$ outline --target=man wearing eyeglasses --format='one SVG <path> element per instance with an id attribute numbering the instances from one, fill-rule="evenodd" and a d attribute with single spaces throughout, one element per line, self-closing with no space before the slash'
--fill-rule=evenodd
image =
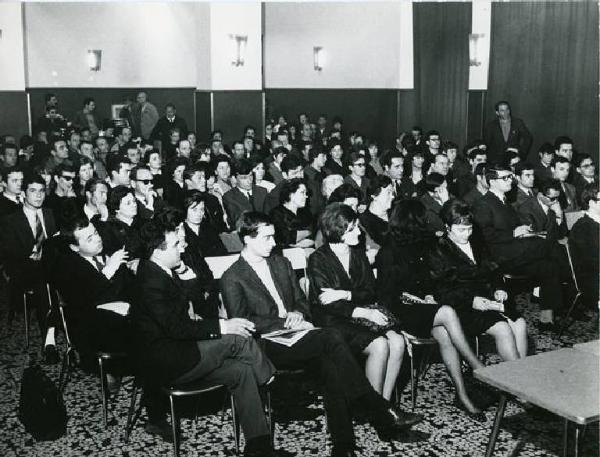
<path id="1" fill-rule="evenodd" d="M 137 166 L 130 171 L 130 180 L 131 186 L 134 190 L 137 205 L 138 209 L 137 214 L 141 219 L 150 220 L 158 209 L 164 206 L 164 202 L 162 200 L 153 189 L 153 176 L 149 168 L 145 166 Z"/>
<path id="2" fill-rule="evenodd" d="M 366 177 L 366 161 L 365 156 L 357 152 L 352 152 L 350 155 L 350 163 L 348 167 L 351 173 L 345 177 L 344 182 L 349 184 L 361 191 L 361 198 L 358 210 L 361 214 L 365 211 L 368 203 L 368 191 L 369 181 Z"/>
<path id="3" fill-rule="evenodd" d="M 52 210 L 53 214 L 58 226 L 61 227 L 62 223 L 64 209 L 69 201 L 76 202 L 77 197 L 73 187 L 74 180 L 76 176 L 76 171 L 71 165 L 67 165 L 63 163 L 56 168 L 53 178 L 56 184 L 54 191 L 46 198 L 44 206 Z"/>
<path id="4" fill-rule="evenodd" d="M 561 191 L 561 186 L 559 181 L 555 180 L 547 180 L 542 185 L 535 197 L 527 199 L 518 209 L 519 216 L 523 224 L 531 226 L 533 232 L 546 232 L 548 240 L 556 241 L 566 235 L 567 229 L 563 216 L 563 212 L 558 201 Z"/>
<path id="5" fill-rule="evenodd" d="M 561 273 L 559 263 L 553 256 L 557 255 L 552 243 L 537 234 L 531 224 L 522 224 L 517 211 L 508 203 L 506 195 L 512 188 L 514 175 L 504 167 L 494 166 L 487 170 L 486 177 L 490 187 L 488 192 L 474 204 L 474 216 L 494 261 L 498 263 L 502 272 L 529 276 L 540 286 L 540 330 L 553 330 L 554 312 L 562 306 Z"/>
<path id="6" fill-rule="evenodd" d="M 573 163 L 577 172 L 575 175 L 573 182 L 576 190 L 577 204 L 582 205 L 581 195 L 586 185 L 596 183 L 597 181 L 595 165 L 590 154 L 585 153 L 581 153 L 574 159 Z"/>

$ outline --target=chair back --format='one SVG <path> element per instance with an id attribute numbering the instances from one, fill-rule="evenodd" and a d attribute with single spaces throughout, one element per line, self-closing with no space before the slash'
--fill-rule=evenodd
<path id="1" fill-rule="evenodd" d="M 584 211 L 575 211 L 571 212 L 565 212 L 565 217 L 567 228 L 570 231 L 575 223 L 584 215 Z"/>
<path id="2" fill-rule="evenodd" d="M 301 248 L 289 248 L 282 251 L 283 256 L 287 258 L 290 262 L 294 270 L 302 270 L 303 276 L 299 281 L 300 287 L 304 293 L 308 296 L 308 278 L 306 269 L 307 267 L 307 257 L 315 250 L 310 248 L 305 249 Z"/>
<path id="3" fill-rule="evenodd" d="M 235 254 L 231 255 L 223 256 L 205 257 L 205 260 L 208 265 L 213 275 L 216 280 L 220 279 L 226 270 L 234 263 L 238 260 L 240 254 Z"/>

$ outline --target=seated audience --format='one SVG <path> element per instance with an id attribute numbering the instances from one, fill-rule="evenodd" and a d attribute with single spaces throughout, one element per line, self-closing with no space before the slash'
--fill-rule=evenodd
<path id="1" fill-rule="evenodd" d="M 474 370 L 483 366 L 467 342 L 461 323 L 454 309 L 444 304 L 437 304 L 433 295 L 437 287 L 431 277 L 427 257 L 435 242 L 436 238 L 427 231 L 424 206 L 418 200 L 405 200 L 395 204 L 390 216 L 390 229 L 388 238 L 377 254 L 375 264 L 378 272 L 377 289 L 379 301 L 391 310 L 398 320 L 400 328 L 415 337 L 424 338 L 432 337 L 438 342 L 442 359 L 450 375 L 456 390 L 456 405 L 476 420 L 486 420 L 480 413 L 482 408 L 470 399 L 462 375 L 460 356 L 464 358 Z M 404 296 L 404 293 L 420 298 L 422 302 L 414 303 Z"/>
<path id="2" fill-rule="evenodd" d="M 425 174 L 423 170 L 425 159 L 423 151 L 415 146 L 412 145 L 408 147 L 407 154 L 405 161 L 407 165 L 404 168 L 402 181 L 399 189 L 395 185 L 395 194 L 396 198 L 418 198 L 423 194 L 422 184 Z"/>
<path id="3" fill-rule="evenodd" d="M 329 156 L 324 166 L 323 171 L 325 175 L 336 174 L 342 175 L 344 177 L 350 174 L 350 170 L 345 166 L 344 151 L 340 142 L 338 141 L 333 141 L 328 144 Z"/>
<path id="4" fill-rule="evenodd" d="M 108 189 L 106 182 L 97 178 L 93 178 L 87 182 L 85 188 L 85 202 L 83 206 L 83 211 L 89 221 L 95 224 L 100 221 L 105 222 L 108 218 L 108 209 L 106 203 L 107 203 Z"/>
<path id="5" fill-rule="evenodd" d="M 184 173 L 189 164 L 188 160 L 183 158 L 174 158 L 167 166 L 167 173 L 165 177 L 165 181 L 163 194 L 165 202 L 174 207 L 181 210 L 183 209 L 183 201 L 185 197 L 186 189 L 184 178 Z"/>
<path id="6" fill-rule="evenodd" d="M 485 177 L 486 172 L 488 165 L 485 163 L 480 163 L 475 167 L 474 174 L 476 181 L 476 186 L 466 193 L 461 199 L 470 206 L 472 206 L 484 195 L 488 192 L 489 186 Z"/>
<path id="7" fill-rule="evenodd" d="M 107 171 L 110 178 L 108 181 L 109 188 L 109 192 L 117 186 L 121 186 L 130 187 L 130 172 L 133 167 L 129 159 L 120 155 L 117 155 L 109 158 Z"/>
<path id="8" fill-rule="evenodd" d="M 518 212 L 520 207 L 527 201 L 535 197 L 536 191 L 534 188 L 535 177 L 534 166 L 526 162 L 519 162 L 514 168 L 513 172 L 514 172 L 517 184 L 507 195 L 508 200 Z"/>
<path id="9" fill-rule="evenodd" d="M 286 182 L 296 178 L 303 179 L 303 164 L 295 155 L 289 155 L 284 158 L 281 163 L 281 170 L 283 178 L 268 195 L 265 202 L 265 212 L 269 214 L 274 208 L 280 205 L 280 193 L 283 185 Z"/>
<path id="10" fill-rule="evenodd" d="M 597 183 L 593 184 L 587 184 L 581 194 L 582 207 L 586 213 L 573 226 L 569 235 L 569 247 L 578 284 L 583 293 L 583 300 L 588 309 L 597 310 L 599 301 L 598 291 L 599 285 L 599 258 L 600 208 L 600 195 Z"/>
<path id="11" fill-rule="evenodd" d="M 384 174 L 388 176 L 392 181 L 392 185 L 394 200 L 398 200 L 415 197 L 416 189 L 414 183 L 410 178 L 404 178 L 404 157 L 401 152 L 393 151 L 385 151 L 381 159 L 381 163 L 384 170 Z"/>
<path id="12" fill-rule="evenodd" d="M 315 251 L 310 257 L 307 270 L 310 282 L 310 301 L 316 325 L 337 328 L 354 352 L 366 356 L 366 375 L 375 390 L 389 400 L 394 390 L 404 354 L 404 340 L 395 330 L 394 324 L 389 322 L 385 311 L 373 305 L 377 302 L 375 280 L 371 266 L 364 250 L 358 247 L 360 231 L 357 214 L 347 205 L 336 203 L 327 206 L 320 218 L 320 226 L 326 243 Z M 364 319 L 373 323 L 369 326 L 363 325 L 359 319 Z"/>
<path id="13" fill-rule="evenodd" d="M 228 156 L 220 154 L 214 157 L 212 161 L 215 167 L 216 180 L 212 190 L 213 194 L 222 202 L 223 195 L 232 188 L 231 171 L 231 162 Z"/>
<path id="14" fill-rule="evenodd" d="M 501 273 L 497 263 L 492 260 L 484 244 L 471 237 L 473 230 L 473 217 L 469 206 L 458 200 L 451 200 L 444 205 L 441 216 L 446 226 L 445 236 L 439 239 L 429 258 L 431 274 L 436 284 L 435 298 L 441 303 L 452 306 L 457 312 L 465 332 L 471 336 L 475 336 L 486 333 L 494 337 L 499 355 L 505 360 L 514 360 L 527 356 L 527 334 L 526 321 L 514 310 L 514 303 L 508 301 L 508 294 L 504 289 Z"/>
<path id="15" fill-rule="evenodd" d="M 578 205 L 582 207 L 581 198 L 582 191 L 588 184 L 597 183 L 597 177 L 595 173 L 595 164 L 590 154 L 582 153 L 577 155 L 573 162 L 575 169 L 577 172 L 574 177 L 573 184 L 575 186 Z"/>
<path id="16" fill-rule="evenodd" d="M 325 201 L 321 192 L 324 177 L 323 168 L 327 160 L 327 156 L 321 148 L 312 148 L 309 153 L 309 164 L 305 166 L 303 172 L 309 194 L 309 206 L 312 216 L 316 218 L 325 207 Z"/>
<path id="17" fill-rule="evenodd" d="M 211 173 L 211 168 L 207 163 L 199 162 L 190 167 L 186 167 L 184 171 L 184 179 L 187 192 L 198 191 L 204 195 L 205 208 L 204 209 L 206 223 L 210 225 L 213 230 L 217 233 L 227 232 L 229 230 L 228 225 L 228 219 L 226 215 L 219 199 L 209 192 L 215 182 L 215 178 Z"/>
<path id="18" fill-rule="evenodd" d="M 153 187 L 153 177 L 150 169 L 142 165 L 138 165 L 131 170 L 130 175 L 130 179 L 131 187 L 134 191 L 137 207 L 137 216 L 142 219 L 148 220 L 152 218 L 156 211 L 160 209 L 164 204 L 163 200 L 158 196 Z"/>
<path id="19" fill-rule="evenodd" d="M 475 187 L 476 187 L 477 181 L 475 175 L 475 169 L 479 163 L 487 163 L 487 153 L 485 149 L 474 147 L 468 150 L 467 157 L 470 168 L 464 173 L 457 177 L 456 188 L 457 196 L 462 197 Z"/>
<path id="20" fill-rule="evenodd" d="M 238 163 L 235 170 L 235 176 L 237 185 L 228 191 L 223 196 L 223 205 L 227 213 L 228 219 L 233 227 L 244 211 L 256 211 L 263 212 L 266 198 L 268 193 L 265 189 L 254 184 L 253 169 L 252 163 L 245 159 L 241 159 Z"/>
<path id="21" fill-rule="evenodd" d="M 367 416 L 382 439 L 390 440 L 398 437 L 398 431 L 417 422 L 421 416 L 398 412 L 370 386 L 340 333 L 334 329 L 321 328 L 311 330 L 292 346 L 285 346 L 263 338 L 266 354 L 276 367 L 317 369 L 324 389 L 325 410 L 333 443 L 332 456 L 354 456 L 355 443 L 351 414 L 352 408 L 366 410 Z M 238 232 L 245 246 L 239 258 L 223 275 L 221 282 L 224 303 L 230 316 L 245 318 L 253 322 L 258 333 L 262 334 L 281 329 L 313 329 L 310 319 L 310 311 L 295 274 L 288 260 L 281 256 L 270 254 L 275 245 L 275 230 L 270 219 L 262 214 L 252 212 L 243 214 L 240 220 Z"/>
<path id="22" fill-rule="evenodd" d="M 153 188 L 162 199 L 164 196 L 165 176 L 163 175 L 162 162 L 161 156 L 159 151 L 152 149 L 146 153 L 145 158 L 146 165 L 149 169 L 152 175 L 152 180 Z"/>
<path id="23" fill-rule="evenodd" d="M 253 166 L 252 170 L 254 177 L 254 185 L 262 187 L 267 190 L 267 193 L 272 191 L 276 185 L 274 183 L 265 179 L 266 170 L 265 165 L 263 160 L 259 158 L 254 158 L 256 159 L 251 159 Z"/>
<path id="24" fill-rule="evenodd" d="M 368 190 L 369 184 L 369 180 L 366 176 L 366 160 L 365 156 L 357 152 L 353 151 L 349 156 L 348 161 L 348 166 L 350 173 L 345 177 L 344 182 L 351 185 L 360 191 L 359 210 L 360 214 L 364 212 L 369 201 Z"/>
<path id="25" fill-rule="evenodd" d="M 44 206 L 52 210 L 58 227 L 62 226 L 62 207 L 70 201 L 75 201 L 77 198 L 75 191 L 73 189 L 73 184 L 76 177 L 76 173 L 73 167 L 69 165 L 61 164 L 55 170 L 53 178 L 55 184 L 54 191 L 45 199 Z"/>
<path id="26" fill-rule="evenodd" d="M 80 156 L 76 161 L 75 159 L 73 168 L 76 172 L 76 178 L 73 184 L 73 190 L 80 201 L 83 201 L 85 198 L 85 187 L 86 183 L 94 177 L 94 165 L 92 160 L 84 156 Z"/>
<path id="27" fill-rule="evenodd" d="M 362 229 L 366 232 L 367 238 L 366 244 L 368 248 L 378 248 L 386 244 L 389 220 L 388 213 L 392 205 L 393 199 L 393 186 L 390 178 L 384 175 L 376 175 L 370 182 L 368 190 L 370 201 L 368 209 L 359 217 Z"/>
<path id="28" fill-rule="evenodd" d="M 538 152 L 538 156 L 539 160 L 537 162 L 534 170 L 535 178 L 535 186 L 544 181 L 553 178 L 553 174 L 551 169 L 551 165 L 554 158 L 554 148 L 550 143 L 546 142 L 539 147 Z"/>
<path id="29" fill-rule="evenodd" d="M 505 195 L 512 187 L 513 172 L 497 166 L 488 169 L 486 176 L 490 189 L 474 206 L 474 213 L 475 221 L 491 254 L 491 259 L 500 265 L 500 272 L 524 275 L 531 277 L 540 287 L 540 320 L 541 328 L 545 330 L 551 329 L 554 321 L 554 312 L 562 307 L 561 273 L 558 263 L 553 260 L 554 250 L 545 240 L 536 236 L 528 225 L 521 225 L 518 214 L 508 202 Z"/>
<path id="30" fill-rule="evenodd" d="M 446 177 L 436 172 L 432 172 L 425 177 L 423 187 L 425 192 L 419 199 L 426 209 L 426 223 L 429 230 L 439 236 L 443 234 L 445 227 L 440 215 L 441 209 L 444 203 L 450 199 Z"/>
<path id="31" fill-rule="evenodd" d="M 139 264 L 137 276 L 138 296 L 132 307 L 131 318 L 139 336 L 139 359 L 142 371 L 154 386 L 164 384 L 174 385 L 183 384 L 202 379 L 206 383 L 224 384 L 230 389 L 236 403 L 240 423 L 246 439 L 245 456 L 273 456 L 268 427 L 258 389 L 271 379 L 275 370 L 251 336 L 255 329 L 254 324 L 246 319 L 234 318 L 229 320 L 203 317 L 190 312 L 188 300 L 174 271 L 181 261 L 179 226 L 164 226 L 157 221 L 149 221 L 143 228 L 145 259 Z M 149 420 L 146 431 L 172 439 L 170 428 L 165 420 L 166 406 L 157 395 L 150 395 L 147 404 Z"/>
<path id="32" fill-rule="evenodd" d="M 308 194 L 305 182 L 301 179 L 296 178 L 291 180 L 282 182 L 279 193 L 280 199 L 280 205 L 271 211 L 270 216 L 273 221 L 275 229 L 275 240 L 278 246 L 283 248 L 292 247 L 298 247 L 305 248 L 314 246 L 314 224 L 312 215 L 307 207 Z"/>
<path id="33" fill-rule="evenodd" d="M 558 201 L 561 193 L 561 182 L 552 179 L 543 182 L 537 194 L 533 197 L 526 200 L 518 209 L 518 213 L 522 224 L 530 226 L 532 232 L 545 232 L 548 240 L 556 241 L 564 237 L 567 233 L 566 223 L 563 216 L 563 212 Z"/>
<path id="34" fill-rule="evenodd" d="M 564 212 L 571 212 L 576 211 L 580 208 L 577 202 L 576 191 L 574 185 L 567 182 L 571 168 L 571 163 L 567 158 L 560 156 L 555 156 L 550 166 L 552 174 L 552 178 L 558 180 L 561 184 L 561 194 L 559 200 L 560 205 Z"/>

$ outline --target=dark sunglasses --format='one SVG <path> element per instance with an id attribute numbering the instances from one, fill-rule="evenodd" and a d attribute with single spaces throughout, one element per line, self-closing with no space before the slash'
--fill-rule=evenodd
<path id="1" fill-rule="evenodd" d="M 550 197 L 546 195 L 543 196 L 548 200 L 548 201 L 553 202 L 557 201 L 559 198 L 559 196 L 551 197 Z"/>
<path id="2" fill-rule="evenodd" d="M 70 176 L 62 175 L 61 178 L 67 181 L 73 181 L 74 177 L 72 176 Z"/>
<path id="3" fill-rule="evenodd" d="M 153 182 L 153 179 L 139 179 L 135 181 L 140 182 L 146 185 L 147 185 Z"/>
<path id="4" fill-rule="evenodd" d="M 353 166 L 364 167 L 366 166 L 366 163 L 362 162 L 363 163 L 354 163 Z"/>

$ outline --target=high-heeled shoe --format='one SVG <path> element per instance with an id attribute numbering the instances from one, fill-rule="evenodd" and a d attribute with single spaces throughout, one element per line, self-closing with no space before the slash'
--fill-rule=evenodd
<path id="1" fill-rule="evenodd" d="M 468 410 L 466 406 L 462 403 L 458 397 L 455 397 L 453 405 L 462 411 L 470 418 L 475 421 L 480 422 L 486 422 L 487 418 L 483 411 L 473 412 Z"/>

